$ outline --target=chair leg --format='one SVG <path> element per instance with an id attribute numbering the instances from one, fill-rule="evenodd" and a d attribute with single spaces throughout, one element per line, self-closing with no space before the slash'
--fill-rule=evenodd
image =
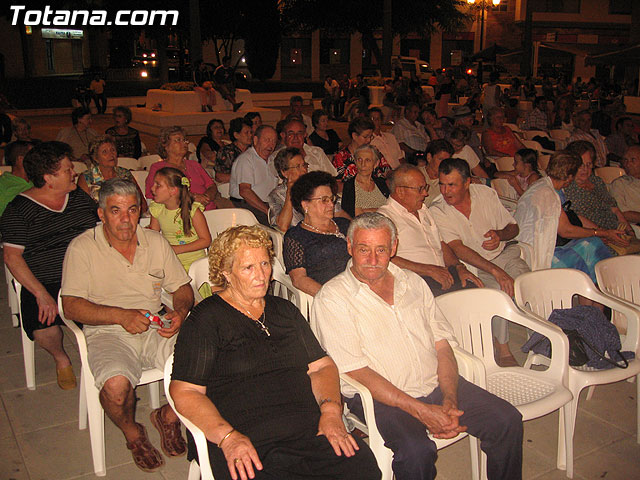
<path id="1" fill-rule="evenodd" d="M 639 374 L 637 375 L 636 376 L 636 381 L 637 393 L 636 391 L 637 407 L 636 413 L 637 419 L 637 436 L 636 434 L 637 443 L 640 444 L 640 374 Z"/>
<path id="2" fill-rule="evenodd" d="M 159 381 L 155 382 L 148 383 L 150 395 L 150 402 L 152 409 L 156 409 L 160 407 L 159 391 Z"/>
<path id="3" fill-rule="evenodd" d="M 588 389 L 586 399 L 587 401 L 591 400 L 592 397 L 596 387 L 595 385 L 591 385 Z"/>
<path id="4" fill-rule="evenodd" d="M 106 476 L 106 469 L 104 433 L 104 411 L 100 403 L 99 397 L 99 393 L 94 385 L 87 385 L 86 399 L 87 403 L 89 427 L 92 454 L 93 458 L 94 470 L 96 476 Z"/>
<path id="5" fill-rule="evenodd" d="M 201 476 L 201 474 L 199 466 L 196 460 L 192 460 L 190 464 L 189 470 L 188 473 L 188 480 L 200 480 Z"/>
<path id="6" fill-rule="evenodd" d="M 573 478 L 574 465 L 573 464 L 573 441 L 577 411 L 579 392 L 577 392 L 572 400 L 563 406 L 560 412 L 560 414 L 564 422 L 565 438 L 565 454 L 561 459 L 560 449 L 560 445 L 558 445 L 558 452 L 557 465 L 560 470 L 566 470 L 566 474 L 567 478 Z"/>
<path id="7" fill-rule="evenodd" d="M 86 381 L 86 377 L 84 373 L 84 366 L 81 370 L 81 374 L 79 396 L 79 413 L 78 417 L 79 425 L 79 430 L 83 430 L 87 428 L 88 413 L 87 410 L 87 395 L 85 383 Z"/>
<path id="8" fill-rule="evenodd" d="M 13 314 L 11 315 L 12 319 L 12 326 L 15 328 L 20 326 L 18 314 Z"/>
<path id="9" fill-rule="evenodd" d="M 469 436 L 470 454 L 471 464 L 471 468 L 472 480 L 484 480 L 483 478 L 481 466 L 481 460 L 479 455 L 481 452 L 479 448 L 479 444 L 478 439 L 470 435 Z"/>
<path id="10" fill-rule="evenodd" d="M 22 342 L 24 362 L 26 382 L 27 388 L 30 390 L 36 390 L 35 375 L 35 343 L 31 340 L 29 338 L 23 328 L 20 326 L 22 338 Z"/>

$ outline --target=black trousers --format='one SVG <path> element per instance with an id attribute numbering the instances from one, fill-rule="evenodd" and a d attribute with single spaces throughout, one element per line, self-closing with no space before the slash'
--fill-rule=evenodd
<path id="1" fill-rule="evenodd" d="M 468 288 L 477 288 L 475 284 L 468 282 L 464 285 L 462 284 L 455 266 L 449 266 L 448 269 L 449 273 L 453 276 L 454 282 L 452 286 L 448 289 L 444 290 L 439 282 L 432 278 L 427 276 L 422 276 L 423 280 L 427 283 L 434 297 L 444 294 Z"/>

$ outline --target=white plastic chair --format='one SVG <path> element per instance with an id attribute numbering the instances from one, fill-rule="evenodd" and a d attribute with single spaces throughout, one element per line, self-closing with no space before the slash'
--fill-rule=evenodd
<path id="1" fill-rule="evenodd" d="M 569 130 L 563 129 L 554 129 L 550 130 L 550 135 L 552 139 L 557 140 L 565 141 L 571 136 L 571 132 Z"/>
<path id="2" fill-rule="evenodd" d="M 619 167 L 615 167 L 609 166 L 611 167 L 603 167 L 595 168 L 594 171 L 595 175 L 601 178 L 606 184 L 610 184 L 616 179 L 626 174 L 625 170 Z"/>
<path id="3" fill-rule="evenodd" d="M 546 171 L 551 155 L 547 154 L 540 154 L 538 157 L 538 169 L 542 172 Z"/>
<path id="4" fill-rule="evenodd" d="M 545 137 L 549 138 L 549 134 L 547 132 L 540 130 L 525 130 L 527 131 L 523 131 L 523 137 L 527 140 L 532 140 L 537 136 Z"/>
<path id="5" fill-rule="evenodd" d="M 498 171 L 510 171 L 514 170 L 514 157 L 507 156 L 505 157 L 499 157 L 494 159 L 493 161 L 495 164 Z"/>
<path id="6" fill-rule="evenodd" d="M 139 160 L 139 168 L 146 170 L 149 170 L 150 166 L 154 163 L 161 160 L 160 156 L 156 154 L 151 154 L 153 155 L 148 155 L 140 157 Z"/>
<path id="7" fill-rule="evenodd" d="M 241 225 L 255 225 L 259 223 L 253 213 L 249 210 L 238 208 L 230 208 L 226 209 L 220 209 L 210 210 L 203 212 L 207 222 L 212 239 L 216 239 L 217 235 L 232 226 Z"/>
<path id="8" fill-rule="evenodd" d="M 519 410 L 524 421 L 540 417 L 556 410 L 560 411 L 558 434 L 557 467 L 563 471 L 568 463 L 573 461 L 571 438 L 564 433 L 570 429 L 569 421 L 571 417 L 570 402 L 573 394 L 565 387 L 567 376 L 569 347 L 567 338 L 559 327 L 522 314 L 504 292 L 491 289 L 467 289 L 443 295 L 436 298 L 436 303 L 453 328 L 456 337 L 463 349 L 481 360 L 486 372 L 486 390 L 507 401 Z M 502 368 L 495 363 L 491 326 L 492 318 L 496 315 L 540 333 L 551 340 L 553 354 L 548 370 L 536 371 L 521 367 Z"/>
<path id="9" fill-rule="evenodd" d="M 567 430 L 568 441 L 572 442 L 580 393 L 583 388 L 590 386 L 617 382 L 635 376 L 637 384 L 640 387 L 640 345 L 638 333 L 640 328 L 640 311 L 626 303 L 601 293 L 593 284 L 588 275 L 580 271 L 571 269 L 547 269 L 523 274 L 515 279 L 515 300 L 519 308 L 541 320 L 546 320 L 554 308 L 571 308 L 575 294 L 605 305 L 627 317 L 627 335 L 622 339 L 622 350 L 635 352 L 636 357 L 630 361 L 627 369 L 614 368 L 606 370 L 598 370 L 588 367 L 568 367 L 568 386 L 573 396 L 570 406 L 570 426 Z M 548 358 L 530 352 L 525 366 L 529 367 L 533 364 L 548 364 Z M 567 461 L 567 477 L 573 478 L 573 464 Z M 640 412 L 640 388 L 638 388 L 636 399 L 638 412 Z M 640 419 L 637 419 L 637 430 L 640 434 Z"/>
<path id="10" fill-rule="evenodd" d="M 294 287 L 290 277 L 286 274 L 283 266 L 278 262 L 274 262 L 272 275 L 273 283 L 273 291 L 275 296 L 279 296 L 288 300 L 295 304 L 306 319 L 309 320 L 312 303 L 314 297 Z"/>
<path id="11" fill-rule="evenodd" d="M 84 162 L 76 161 L 72 161 L 74 172 L 79 175 L 88 170 L 86 165 Z"/>
<path id="12" fill-rule="evenodd" d="M 209 261 L 208 257 L 204 257 L 193 262 L 190 267 L 188 273 L 191 280 L 190 284 L 194 292 L 195 302 L 197 305 L 202 299 L 198 289 L 204 284 L 208 282 L 212 288 L 213 286 L 209 281 Z"/>
<path id="13" fill-rule="evenodd" d="M 5 263 L 4 267 L 5 273 L 5 278 L 7 285 L 7 296 L 8 302 L 10 309 L 13 327 L 19 327 L 20 323 L 19 298 L 15 290 L 13 282 L 14 278 Z"/>
<path id="14" fill-rule="evenodd" d="M 25 375 L 27 388 L 30 390 L 36 390 L 35 373 L 35 342 L 28 337 L 22 325 L 19 326 L 21 332 L 22 346 L 23 351 Z M 22 319 L 21 305 L 19 301 L 21 294 L 22 285 L 14 278 L 12 278 L 13 283 L 16 296 L 18 300 L 18 315 L 20 319 L 20 323 Z"/>
<path id="15" fill-rule="evenodd" d="M 345 403 L 344 412 L 347 419 L 357 428 L 369 436 L 369 445 L 376 459 L 382 474 L 382 480 L 393 480 L 392 462 L 394 453 L 384 445 L 384 441 L 377 427 L 375 417 L 373 400 L 370 391 L 362 384 L 346 374 L 340 374 L 341 381 L 353 387 L 361 397 L 364 415 L 363 420 L 350 412 Z M 475 378 L 484 376 L 478 361 L 458 347 L 453 350 L 458 364 L 459 373 L 469 381 L 475 383 Z M 480 467 L 479 447 L 478 440 L 470 435 L 471 476 L 473 480 L 479 480 L 486 477 L 486 469 Z M 466 437 L 468 433 L 463 433 L 451 439 L 437 439 L 430 435 L 430 437 L 435 443 L 438 450 L 450 445 Z M 482 383 L 482 377 L 479 382 Z"/>
<path id="16" fill-rule="evenodd" d="M 625 255 L 602 260 L 595 265 L 595 272 L 599 289 L 604 293 L 623 301 L 629 302 L 636 308 L 640 309 L 640 257 L 636 255 Z M 613 323 L 620 329 L 626 331 L 627 327 L 626 319 L 618 312 L 614 312 Z"/>
<path id="17" fill-rule="evenodd" d="M 8 165 L 2 165 L 4 166 L 0 166 L 0 175 L 5 172 L 9 172 L 10 173 L 12 169 L 12 167 Z"/>
<path id="18" fill-rule="evenodd" d="M 224 198 L 229 198 L 230 196 L 230 190 L 229 192 L 230 187 L 228 182 L 224 183 L 218 183 L 216 184 L 219 194 Z"/>
<path id="19" fill-rule="evenodd" d="M 118 157 L 117 162 L 118 166 L 124 168 L 131 170 L 138 170 L 140 167 L 139 160 L 135 158 L 127 157 Z"/>
<path id="20" fill-rule="evenodd" d="M 140 189 L 144 194 L 146 186 L 146 184 L 145 183 L 149 173 L 147 170 L 135 170 L 131 171 L 131 173 L 134 178 Z"/>
<path id="21" fill-rule="evenodd" d="M 177 411 L 169 389 L 173 365 L 173 352 L 167 360 L 164 369 L 164 385 L 165 395 L 169 404 L 180 420 L 190 432 L 194 439 L 197 450 L 199 463 L 195 459 L 191 461 L 188 474 L 188 480 L 214 480 L 214 478 L 209 461 L 207 440 L 201 429 L 196 426 L 189 420 Z"/>
<path id="22" fill-rule="evenodd" d="M 61 297 L 59 295 L 58 300 L 59 313 L 64 323 L 75 334 L 82 363 L 79 399 L 79 429 L 83 430 L 87 428 L 88 421 L 94 469 L 95 476 L 106 476 L 106 461 L 104 431 L 104 411 L 99 399 L 99 391 L 95 385 L 95 380 L 88 363 L 87 346 L 83 331 L 72 321 L 64 316 Z M 163 379 L 163 372 L 156 368 L 152 369 L 144 370 L 138 385 L 148 384 L 150 392 L 150 402 L 153 410 L 160 407 L 158 382 Z"/>
<path id="23" fill-rule="evenodd" d="M 553 151 L 549 150 L 545 150 L 540 143 L 534 140 L 526 140 L 524 139 L 520 142 L 527 148 L 529 148 L 538 151 L 539 153 L 546 154 L 550 154 L 554 153 Z"/>

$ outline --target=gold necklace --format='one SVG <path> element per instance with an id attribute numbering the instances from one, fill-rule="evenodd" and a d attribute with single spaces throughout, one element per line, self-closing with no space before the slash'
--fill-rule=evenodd
<path id="1" fill-rule="evenodd" d="M 335 228 L 335 232 L 325 232 L 320 230 L 312 225 L 306 223 L 304 220 L 300 223 L 304 226 L 313 231 L 323 235 L 330 235 L 335 236 L 344 240 L 346 240 L 346 239 L 345 235 L 340 232 L 339 228 L 333 219 L 331 221 L 333 224 Z"/>
<path id="2" fill-rule="evenodd" d="M 265 312 L 266 304 L 260 317 L 256 319 L 239 301 L 237 301 L 232 293 L 230 293 L 231 297 L 235 300 L 236 304 L 244 311 L 249 318 L 260 325 L 260 330 L 265 333 L 267 337 L 271 336 L 270 332 L 268 328 L 265 324 L 266 320 Z"/>

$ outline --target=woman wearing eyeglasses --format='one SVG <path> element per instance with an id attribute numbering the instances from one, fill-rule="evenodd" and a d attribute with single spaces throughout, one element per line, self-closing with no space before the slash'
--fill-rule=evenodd
<path id="1" fill-rule="evenodd" d="M 390 193 L 385 180 L 374 176 L 374 172 L 379 163 L 381 155 L 377 148 L 367 144 L 358 147 L 355 151 L 354 156 L 357 172 L 355 177 L 345 182 L 343 187 L 341 208 L 352 217 L 359 215 L 365 212 L 376 212 L 377 208 L 385 204 Z"/>
<path id="2" fill-rule="evenodd" d="M 315 171 L 306 174 L 297 179 L 291 190 L 291 199 L 294 209 L 304 216 L 302 221 L 297 225 L 288 229 L 284 237 L 283 255 L 287 273 L 289 274 L 295 287 L 314 297 L 323 284 L 345 269 L 350 256 L 347 251 L 346 233 L 350 222 L 346 219 L 334 216 L 337 187 L 335 179 L 327 172 Z"/>
<path id="3" fill-rule="evenodd" d="M 269 222 L 271 226 L 285 232 L 291 227 L 296 225 L 303 220 L 303 215 L 294 209 L 291 199 L 291 190 L 296 181 L 308 171 L 308 165 L 304 160 L 299 149 L 292 147 L 280 149 L 274 160 L 274 165 L 282 181 L 268 196 L 269 212 L 268 211 Z"/>
<path id="4" fill-rule="evenodd" d="M 198 162 L 187 159 L 188 149 L 188 142 L 185 130 L 178 126 L 165 127 L 160 133 L 158 143 L 158 153 L 163 159 L 151 165 L 145 185 L 145 198 L 153 199 L 152 189 L 156 172 L 163 167 L 173 167 L 183 172 L 190 182 L 190 191 L 195 201 L 205 206 L 205 211 L 217 208 L 214 200 L 218 193 L 216 185 L 212 179 Z"/>

